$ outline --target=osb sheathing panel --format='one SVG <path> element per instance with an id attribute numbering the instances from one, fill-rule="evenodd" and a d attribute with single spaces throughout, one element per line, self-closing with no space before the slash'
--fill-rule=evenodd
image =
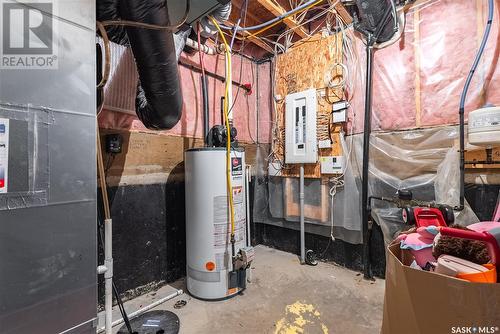
<path id="1" fill-rule="evenodd" d="M 284 99 L 286 95 L 314 88 L 318 90 L 317 129 L 317 140 L 332 139 L 332 145 L 330 149 L 319 149 L 319 156 L 330 156 L 341 155 L 342 151 L 339 136 L 340 127 L 329 127 L 332 109 L 332 103 L 342 100 L 342 89 L 326 89 L 327 83 L 327 74 L 333 76 L 336 81 L 340 81 L 342 77 L 341 68 L 333 64 L 342 62 L 342 38 L 340 34 L 327 37 L 318 36 L 300 45 L 277 57 L 276 70 L 276 94 L 281 98 L 277 105 L 277 120 L 279 132 L 279 138 L 274 137 L 273 142 L 275 153 L 284 162 L 285 122 L 285 106 Z M 305 178 L 321 178 L 320 164 L 305 164 Z M 299 177 L 299 165 L 286 165 L 282 172 L 283 176 Z"/>

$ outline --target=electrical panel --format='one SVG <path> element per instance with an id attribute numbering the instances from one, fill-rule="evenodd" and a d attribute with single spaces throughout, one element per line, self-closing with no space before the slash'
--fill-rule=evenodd
<path id="1" fill-rule="evenodd" d="M 345 165 L 343 156 L 328 156 L 324 157 L 320 157 L 320 161 L 321 171 L 322 174 L 342 174 Z"/>
<path id="2" fill-rule="evenodd" d="M 285 101 L 285 110 L 286 114 L 285 125 L 285 163 L 317 163 L 317 145 L 316 122 L 317 106 L 316 89 L 310 89 L 305 91 L 291 94 L 286 96 Z"/>

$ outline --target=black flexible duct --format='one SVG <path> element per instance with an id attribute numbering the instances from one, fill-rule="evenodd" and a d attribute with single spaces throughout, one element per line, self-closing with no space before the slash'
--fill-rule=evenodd
<path id="1" fill-rule="evenodd" d="M 157 130 L 169 129 L 176 125 L 181 116 L 183 104 L 182 95 L 179 79 L 177 61 L 175 53 L 175 46 L 172 33 L 166 31 L 127 27 L 126 30 L 137 65 L 140 81 L 136 101 L 136 114 L 147 128 Z M 121 0 L 120 5 L 120 11 L 121 19 L 165 26 L 170 24 L 166 2 L 162 0 Z"/>
<path id="2" fill-rule="evenodd" d="M 96 17 L 97 21 L 120 20 L 119 5 L 119 0 L 98 0 L 96 3 Z M 128 39 L 124 27 L 120 26 L 110 26 L 105 29 L 111 42 L 123 45 L 128 45 Z"/>

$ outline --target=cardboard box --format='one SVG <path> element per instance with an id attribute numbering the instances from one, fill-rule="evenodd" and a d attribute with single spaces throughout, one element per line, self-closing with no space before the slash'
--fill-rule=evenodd
<path id="1" fill-rule="evenodd" d="M 388 247 L 387 252 L 386 286 L 382 330 L 382 334 L 430 334 L 469 333 L 474 334 L 485 333 L 489 334 L 500 333 L 500 284 L 474 283 L 434 273 L 413 269 L 403 264 L 401 251 L 398 244 L 393 244 Z"/>

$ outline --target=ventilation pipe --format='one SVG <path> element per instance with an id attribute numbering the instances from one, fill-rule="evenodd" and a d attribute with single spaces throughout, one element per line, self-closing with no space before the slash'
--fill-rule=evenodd
<path id="1" fill-rule="evenodd" d="M 127 27 L 126 30 L 136 62 L 140 80 L 136 101 L 136 112 L 138 117 L 147 128 L 157 130 L 170 129 L 176 125 L 181 116 L 183 103 L 178 71 L 173 34 L 167 31 Z M 125 20 L 148 23 L 163 26 L 170 25 L 167 5 L 164 0 L 121 0 L 120 5 L 120 13 L 121 19 Z"/>

